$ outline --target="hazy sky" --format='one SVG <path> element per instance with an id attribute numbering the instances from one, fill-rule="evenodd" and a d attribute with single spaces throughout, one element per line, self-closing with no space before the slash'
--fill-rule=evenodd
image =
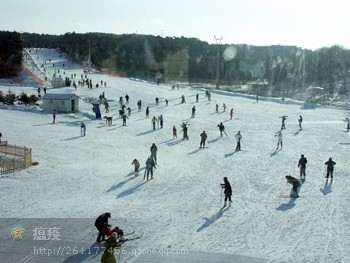
<path id="1" fill-rule="evenodd" d="M 150 34 L 154 35 L 183 37 L 194 37 L 210 43 L 216 43 L 222 37 L 221 43 L 237 44 L 270 45 L 276 44 L 285 45 L 294 45 L 305 48 L 314 49 L 338 44 L 350 49 L 350 0 L 344 0 L 221 0 L 88 0 L 0 0 L 0 30 L 61 35 L 68 32 L 84 33 L 89 32 L 101 32 L 118 34 L 129 33 Z"/>

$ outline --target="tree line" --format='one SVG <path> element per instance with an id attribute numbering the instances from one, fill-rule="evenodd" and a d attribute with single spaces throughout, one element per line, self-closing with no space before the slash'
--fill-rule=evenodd
<path id="1" fill-rule="evenodd" d="M 244 44 L 234 44 L 235 56 L 226 58 L 225 53 L 231 45 L 223 45 L 209 44 L 196 38 L 174 37 L 162 37 L 158 36 L 134 34 L 78 33 L 73 32 L 62 35 L 53 35 L 29 33 L 13 33 L 19 47 L 34 48 L 58 48 L 68 56 L 73 62 L 85 64 L 90 60 L 93 67 L 107 73 L 155 81 L 160 80 L 166 82 L 182 82 L 199 85 L 215 84 L 218 71 L 220 75 L 220 86 L 233 88 L 248 84 L 250 88 L 249 92 L 263 95 L 288 96 L 303 94 L 308 87 L 322 87 L 328 95 L 335 93 L 349 96 L 350 51 L 340 46 L 325 47 L 314 51 L 294 46 L 283 46 L 279 45 L 267 46 L 255 46 Z M 10 57 L 11 51 L 4 52 Z"/>

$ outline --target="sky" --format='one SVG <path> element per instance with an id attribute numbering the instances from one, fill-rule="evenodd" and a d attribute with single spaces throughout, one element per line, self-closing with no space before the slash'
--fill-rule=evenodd
<path id="1" fill-rule="evenodd" d="M 69 32 L 83 33 L 90 32 L 99 32 L 119 34 L 132 33 L 158 35 L 166 37 L 194 37 L 209 43 L 265 45 L 291 45 L 314 50 L 319 48 L 332 46 L 336 44 L 350 49 L 350 18 L 348 14 L 350 7 L 349 1 L 343 0 L 324 1 L 310 0 L 296 0 L 290 1 L 268 0 L 264 1 L 256 0 L 215 0 L 179 0 L 175 2 L 167 0 L 134 0 L 130 1 L 110 0 L 80 0 L 70 1 L 66 0 L 58 1 L 36 0 L 1 0 L 0 5 L 2 12 L 0 19 L 0 30 L 60 35 Z"/>
<path id="2" fill-rule="evenodd" d="M 79 112 L 66 114 L 59 112 L 53 125 L 52 112 L 42 111 L 40 106 L 10 105 L 0 104 L 0 130 L 7 143 L 32 148 L 33 159 L 38 165 L 10 174 L 0 175 L 0 256 L 3 263 L 22 262 L 45 263 L 49 262 L 80 263 L 99 262 L 100 254 L 86 250 L 96 246 L 97 232 L 93 224 L 97 216 L 107 211 L 111 213 L 110 225 L 122 228 L 126 232 L 135 231 L 141 238 L 123 245 L 123 253 L 130 251 L 130 246 L 138 251 L 181 249 L 190 251 L 186 260 L 179 256 L 172 261 L 164 256 L 157 260 L 140 260 L 155 254 L 140 255 L 139 261 L 134 256 L 122 262 L 213 262 L 272 263 L 292 262 L 309 263 L 350 262 L 350 244 L 349 153 L 350 133 L 346 131 L 345 117 L 349 117 L 349 111 L 339 107 L 304 107 L 304 102 L 275 98 L 260 98 L 259 102 L 252 96 L 212 90 L 210 102 L 205 96 L 205 90 L 182 86 L 173 90 L 170 84 L 156 84 L 140 80 L 108 76 L 93 71 L 86 75 L 95 84 L 105 80 L 106 87 L 92 88 L 80 87 L 76 90 L 70 87 L 52 89 L 49 82 L 45 83 L 48 93 L 76 94 L 80 97 Z M 75 81 L 81 78 L 84 68 L 67 61 L 53 50 L 42 49 L 31 55 L 32 60 L 26 60 L 24 65 L 40 77 L 47 76 L 49 80 L 54 74 L 77 75 Z M 306 179 L 301 188 L 298 199 L 285 198 L 291 190 L 285 179 L 286 174 L 299 178 L 298 161 L 302 153 L 307 158 Z M 36 95 L 38 86 L 29 78 L 22 77 L 22 84 L 0 80 L 0 89 L 5 94 L 10 90 L 18 95 L 23 91 L 30 95 Z M 108 113 L 100 106 L 102 116 L 113 116 L 113 123 L 110 127 L 103 119 L 96 119 L 88 99 L 97 98 L 103 91 L 111 107 Z M 62 240 L 33 241 L 33 226 L 45 229 L 60 228 Z M 145 163 L 153 143 L 157 145 L 157 168 L 154 172 L 154 179 L 147 181 L 143 179 Z M 130 98 L 131 115 L 124 126 L 118 117 L 119 99 L 127 94 Z M 225 175 L 230 182 L 233 192 L 231 206 L 223 208 L 223 195 L 220 186 Z M 24 227 L 27 231 L 26 242 L 12 240 L 9 231 L 11 225 Z M 145 116 L 145 107 L 150 106 L 150 116 L 164 115 L 164 127 L 152 129 L 151 120 Z M 277 142 L 275 135 L 281 128 L 281 115 L 288 115 L 283 132 L 283 149 L 276 150 Z M 336 163 L 333 180 L 325 180 L 325 163 L 331 156 Z M 56 249 L 62 245 L 68 249 L 55 257 L 37 253 L 39 248 Z M 131 163 L 135 157 L 141 162 L 140 175 L 136 178 Z M 180 124 L 184 122 L 189 122 L 188 132 L 189 140 L 183 140 Z M 240 131 L 242 135 L 242 151 L 236 152 L 235 134 Z M 205 149 L 199 149 L 200 135 L 204 130 L 208 135 Z M 221 137 L 217 126 L 222 121 L 227 134 Z M 234 255 L 248 256 L 260 259 L 239 261 Z M 80 123 L 86 123 L 86 136 L 81 136 Z M 69 248 L 86 253 L 73 256 Z M 138 112 L 136 102 L 142 99 L 142 110 Z M 302 131 L 298 125 L 299 115 L 303 115 Z M 178 138 L 173 138 L 172 127 L 177 127 Z M 197 109 L 194 118 L 190 117 L 193 106 Z M 230 119 L 229 110 L 234 108 L 234 117 Z M 186 103 L 181 103 L 181 95 L 185 95 Z M 155 104 L 155 97 L 159 97 L 159 105 Z M 220 109 L 215 113 L 216 103 Z M 166 107 L 165 98 L 170 102 Z M 224 112 L 223 103 L 228 107 Z M 196 103 L 196 93 L 200 97 Z M 37 250 L 33 252 L 33 243 Z"/>

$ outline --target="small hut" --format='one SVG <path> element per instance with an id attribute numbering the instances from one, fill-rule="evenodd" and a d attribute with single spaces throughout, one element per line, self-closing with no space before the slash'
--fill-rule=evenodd
<path id="1" fill-rule="evenodd" d="M 53 77 L 51 83 L 52 81 L 52 87 L 54 88 L 58 88 L 65 87 L 65 80 L 61 77 Z"/>
<path id="2" fill-rule="evenodd" d="M 58 113 L 59 112 L 65 113 L 78 112 L 79 110 L 79 101 L 80 97 L 74 94 L 45 94 L 45 95 L 41 97 L 42 102 L 42 106 L 41 104 L 42 109 L 46 111 L 51 112 L 56 109 Z"/>

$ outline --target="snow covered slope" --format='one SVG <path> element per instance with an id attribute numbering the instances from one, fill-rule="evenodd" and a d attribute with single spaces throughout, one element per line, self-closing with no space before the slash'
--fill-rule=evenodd
<path id="1" fill-rule="evenodd" d="M 350 200 L 347 194 L 349 187 L 349 145 L 339 144 L 350 140 L 344 120 L 350 113 L 344 110 L 324 108 L 303 109 L 303 102 L 278 101 L 267 98 L 256 103 L 255 99 L 228 93 L 211 91 L 211 102 L 206 98 L 204 90 L 183 87 L 172 89 L 171 85 L 148 83 L 143 81 L 109 76 L 94 72 L 86 75 L 95 84 L 106 81 L 108 87 L 90 89 L 86 87 L 52 89 L 48 87 L 48 93 L 74 93 L 81 97 L 79 113 L 58 114 L 55 125 L 52 121 L 52 113 L 41 111 L 39 107 L 12 106 L 0 105 L 0 131 L 9 143 L 33 148 L 33 161 L 39 161 L 38 166 L 0 177 L 1 243 L 16 246 L 23 241 L 12 241 L 9 232 L 10 226 L 20 224 L 28 230 L 26 240 L 33 239 L 33 223 L 26 223 L 29 218 L 50 219 L 43 227 L 62 227 L 62 231 L 70 230 L 72 235 L 67 242 L 92 246 L 97 234 L 93 224 L 99 214 L 109 211 L 112 215 L 110 222 L 113 226 L 118 225 L 127 232 L 134 230 L 143 234 L 141 239 L 130 242 L 130 246 L 139 249 L 175 249 L 207 253 L 212 252 L 223 254 L 262 258 L 261 262 L 349 262 Z M 41 49 L 32 55 L 33 63 L 50 77 L 59 69 L 62 76 L 76 75 L 76 82 L 84 74 L 82 68 L 67 61 L 53 50 Z M 286 184 L 285 175 L 299 176 L 297 163 L 302 153 L 307 159 L 306 180 L 301 189 L 299 199 L 280 198 L 279 194 L 289 194 L 291 186 Z M 104 92 L 109 102 L 111 112 L 105 113 L 101 104 L 102 115 L 113 116 L 113 125 L 109 126 L 103 120 L 96 120 L 90 103 L 83 101 L 87 98 L 97 98 Z M 143 181 L 144 166 L 153 142 L 158 146 L 158 165 L 152 181 Z M 233 203 L 229 209 L 223 209 L 222 191 L 220 187 L 224 176 L 228 177 L 233 189 Z M 131 114 L 125 127 L 118 117 L 119 98 L 130 95 Z M 28 94 L 37 94 L 37 86 L 11 85 L 1 82 L 0 89 L 5 93 L 10 89 L 18 94 L 23 90 Z M 145 107 L 150 106 L 150 116 L 164 115 L 164 128 L 153 130 L 150 118 L 145 117 Z M 283 150 L 275 151 L 277 144 L 275 133 L 281 128 L 281 115 L 288 115 L 283 136 Z M 334 181 L 326 181 L 324 162 L 331 156 L 336 163 Z M 91 257 L 64 255 L 45 262 L 60 262 L 69 258 L 78 262 L 92 262 Z M 131 162 L 135 157 L 141 162 L 141 176 L 134 178 Z M 188 130 L 189 140 L 183 142 L 180 124 L 188 121 L 190 125 Z M 236 142 L 234 136 L 239 130 L 242 135 L 242 152 L 234 152 Z M 201 131 L 208 133 L 207 148 L 199 149 Z M 224 123 L 228 136 L 221 137 L 217 126 L 220 122 Z M 86 137 L 80 136 L 80 124 L 82 120 L 87 126 Z M 299 131 L 297 120 L 300 114 L 304 117 L 303 130 Z M 172 137 L 172 126 L 178 129 L 178 139 Z M 38 262 L 32 253 L 24 262 Z M 142 99 L 142 111 L 138 112 L 136 102 Z M 190 118 L 193 105 L 197 108 L 195 118 Z M 181 95 L 185 96 L 187 103 L 181 105 Z M 235 113 L 231 121 L 229 112 L 232 107 Z M 195 262 L 196 256 L 181 262 Z M 71 225 L 65 226 L 65 221 L 75 219 Z M 156 96 L 161 100 L 159 106 L 155 105 Z M 163 257 L 163 262 L 170 262 L 171 257 Z M 219 113 L 215 112 L 215 104 L 219 104 Z M 165 106 L 165 99 L 169 99 L 169 106 Z M 222 107 L 224 102 L 227 108 L 225 113 Z M 12 217 L 15 222 L 9 226 Z M 199 101 L 194 100 L 199 93 Z M 134 258 L 124 260 L 132 262 Z"/>

